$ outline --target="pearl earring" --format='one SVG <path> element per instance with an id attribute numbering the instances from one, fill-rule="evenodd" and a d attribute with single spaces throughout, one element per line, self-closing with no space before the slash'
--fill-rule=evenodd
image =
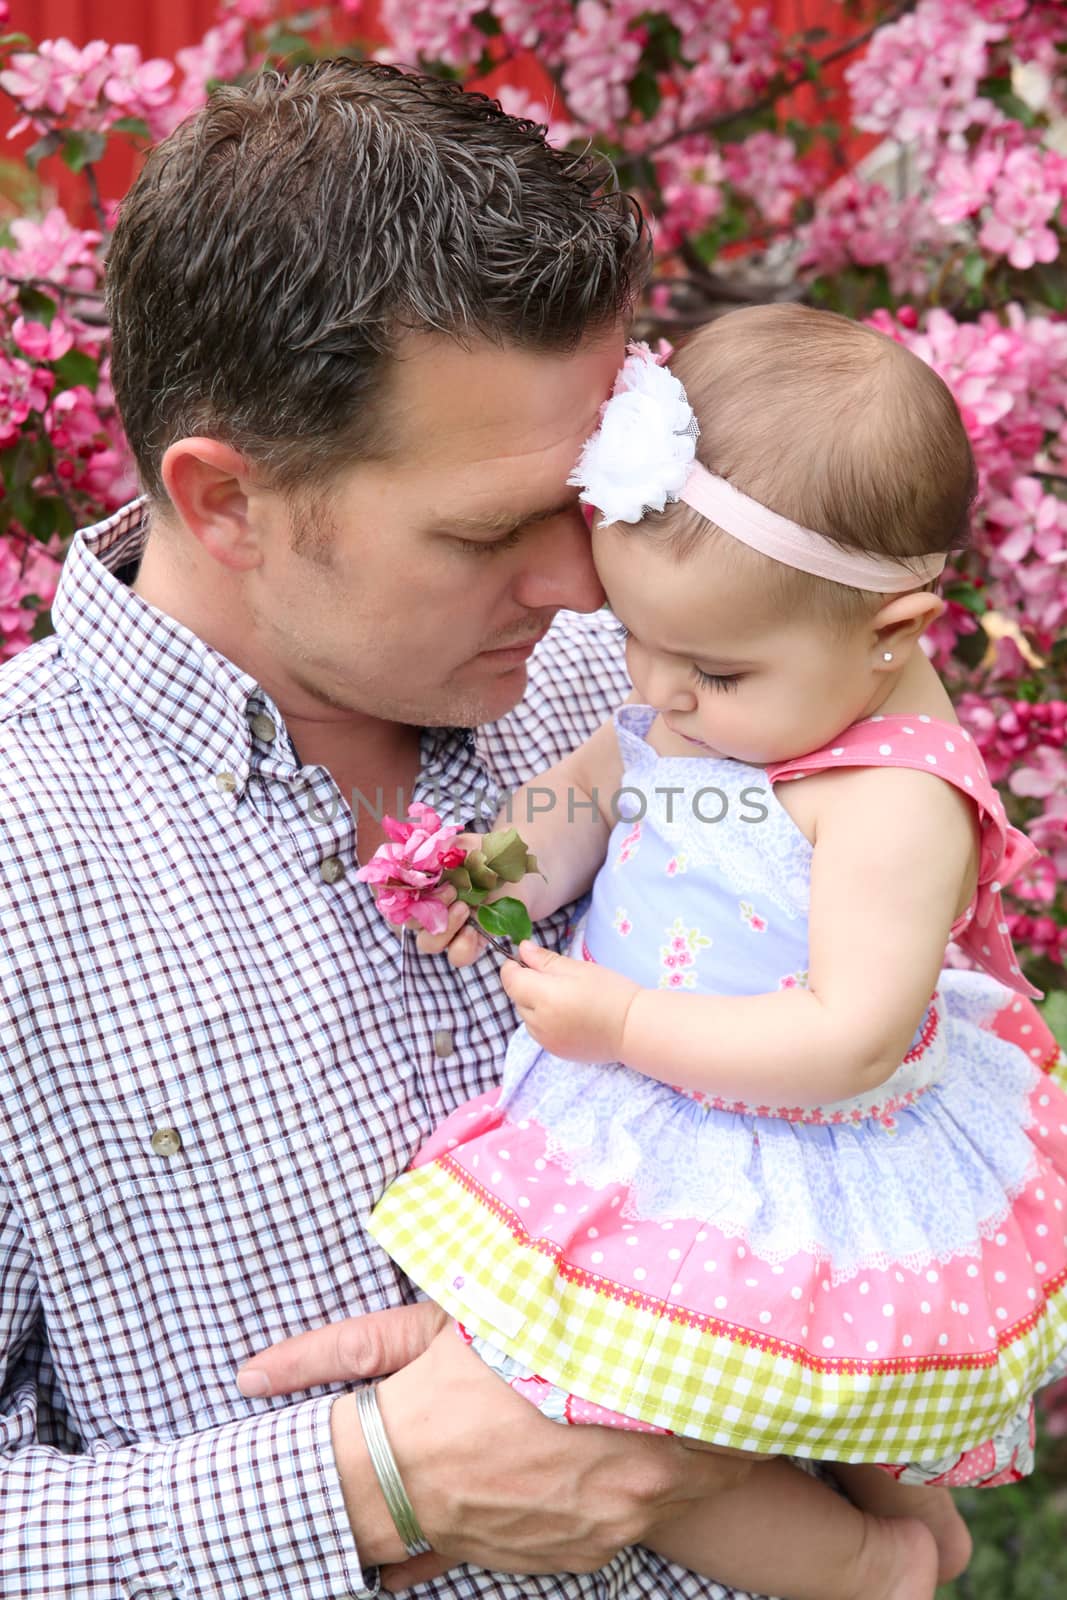
<path id="1" fill-rule="evenodd" d="M 892 652 L 884 652 L 883 656 L 883 660 L 887 662 L 891 661 L 893 658 Z"/>

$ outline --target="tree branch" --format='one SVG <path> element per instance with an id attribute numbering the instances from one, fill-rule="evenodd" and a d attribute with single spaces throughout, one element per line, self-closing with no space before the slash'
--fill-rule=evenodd
<path id="1" fill-rule="evenodd" d="M 673 143 L 696 135 L 712 133 L 723 127 L 771 107 L 780 99 L 809 82 L 808 74 L 802 71 L 790 77 L 785 77 L 762 97 L 745 105 L 707 119 L 703 119 L 676 130 L 670 135 L 645 148 L 640 154 L 644 156 L 652 156 Z M 865 45 L 880 28 L 891 25 L 916 8 L 918 0 L 899 0 L 890 13 L 871 24 L 868 28 L 844 41 L 814 63 L 820 71 Z"/>

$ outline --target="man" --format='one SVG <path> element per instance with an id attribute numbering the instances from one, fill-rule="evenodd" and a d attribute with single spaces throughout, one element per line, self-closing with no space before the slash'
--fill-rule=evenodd
<path id="1" fill-rule="evenodd" d="M 108 260 L 114 386 L 147 496 L 73 541 L 54 609 L 55 633 L 0 673 L 0 1351 L 0 1567 L 4 1597 L 318 1600 L 373 1591 L 375 1566 L 404 1557 L 345 1379 L 386 1373 L 380 1411 L 407 1490 L 434 1552 L 417 1569 L 435 1596 L 515 1595 L 514 1582 L 483 1568 L 527 1574 L 520 1592 L 550 1596 L 721 1595 L 634 1546 L 655 1523 L 729 1474 L 729 1463 L 664 1440 L 553 1426 L 450 1336 L 363 1231 L 368 1210 L 443 1113 L 492 1084 L 514 1019 L 490 958 L 459 973 L 384 925 L 355 871 L 381 840 L 380 815 L 431 798 L 468 823 L 493 815 L 505 790 L 585 738 L 628 689 L 615 644 L 596 614 L 602 599 L 568 473 L 610 387 L 648 261 L 640 221 L 593 161 L 553 152 L 534 129 L 454 86 L 342 61 L 226 89 L 151 156 L 125 204 Z M 317 1390 L 281 1401 L 236 1370 L 268 1344 L 325 1323 L 339 1326 L 298 1348 L 289 1374 Z M 565 915 L 539 930 L 558 941 Z"/>

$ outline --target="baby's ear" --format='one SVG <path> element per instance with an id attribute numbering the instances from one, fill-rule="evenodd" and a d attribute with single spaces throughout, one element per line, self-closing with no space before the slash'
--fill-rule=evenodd
<path id="1" fill-rule="evenodd" d="M 884 661 L 886 652 L 892 653 L 896 666 L 901 666 L 906 651 L 917 642 L 923 633 L 939 619 L 946 609 L 946 601 L 935 593 L 924 590 L 894 597 L 879 609 L 871 620 L 872 644 L 876 665 Z"/>

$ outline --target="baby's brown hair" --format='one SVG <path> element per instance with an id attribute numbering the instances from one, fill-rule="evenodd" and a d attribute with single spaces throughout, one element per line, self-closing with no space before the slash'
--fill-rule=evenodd
<path id="1" fill-rule="evenodd" d="M 968 544 L 970 511 L 977 485 L 973 456 L 959 411 L 948 387 L 929 365 L 887 336 L 840 315 L 795 304 L 771 304 L 736 310 L 698 329 L 669 361 L 698 419 L 697 460 L 770 509 L 848 549 L 893 558 L 961 550 Z M 681 502 L 641 525 L 658 527 L 679 559 L 711 538 L 724 559 L 757 578 L 766 600 L 846 630 L 889 598 L 819 578 L 764 557 L 722 531 Z M 900 592 L 939 584 L 910 584 L 904 575 Z"/>

